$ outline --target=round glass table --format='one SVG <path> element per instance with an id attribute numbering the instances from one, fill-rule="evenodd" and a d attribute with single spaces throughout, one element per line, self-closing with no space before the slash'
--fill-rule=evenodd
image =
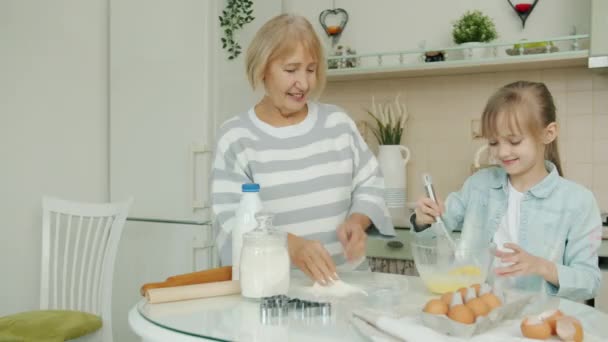
<path id="1" fill-rule="evenodd" d="M 296 310 L 290 310 L 287 315 L 269 317 L 260 310 L 260 302 L 246 299 L 239 295 L 235 295 L 158 304 L 149 304 L 144 298 L 129 311 L 129 323 L 132 330 L 145 341 L 174 341 L 178 342 L 203 341 L 368 341 L 350 322 L 352 312 L 362 308 L 395 317 L 409 315 L 417 315 L 428 299 L 436 296 L 428 292 L 418 277 L 382 273 L 360 272 L 349 272 L 341 275 L 343 281 L 362 287 L 368 294 L 343 297 L 322 298 L 311 296 L 308 290 L 311 283 L 304 275 L 296 273 L 292 277 L 289 296 L 309 300 L 315 298 L 319 301 L 331 301 L 331 314 L 327 316 L 311 315 L 304 315 Z M 543 306 L 560 309 L 567 314 L 577 317 L 583 324 L 587 337 L 585 341 L 608 341 L 608 315 L 586 305 L 558 298 L 551 298 L 543 302 Z M 529 305 L 532 312 L 542 310 L 534 303 Z M 512 340 L 517 340 L 522 335 L 514 335 Z M 518 320 L 512 323 L 519 326 Z"/>

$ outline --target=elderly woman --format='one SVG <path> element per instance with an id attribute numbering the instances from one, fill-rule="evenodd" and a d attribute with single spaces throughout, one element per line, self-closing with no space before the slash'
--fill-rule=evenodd
<path id="1" fill-rule="evenodd" d="M 248 111 L 225 122 L 220 128 L 217 140 L 212 177 L 212 192 L 213 210 L 216 217 L 216 234 L 222 264 L 231 264 L 231 230 L 243 183 L 258 183 L 261 187 L 260 195 L 265 210 L 273 213 L 275 227 L 288 233 L 288 249 L 292 263 L 317 282 L 325 284 L 337 278 L 336 266 L 347 262 L 358 263 L 357 269 L 369 269 L 365 259 L 367 231 L 373 226 L 386 236 L 395 234 L 383 197 L 384 183 L 377 161 L 359 134 L 355 124 L 345 112 L 336 106 L 314 102 L 324 87 L 326 65 L 320 41 L 309 22 L 303 17 L 284 14 L 273 18 L 262 26 L 249 46 L 246 56 L 247 76 L 253 88 L 262 85 L 266 93 L 257 104 Z"/>

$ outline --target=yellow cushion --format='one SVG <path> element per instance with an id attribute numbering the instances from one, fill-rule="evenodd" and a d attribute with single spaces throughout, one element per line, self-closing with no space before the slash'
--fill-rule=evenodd
<path id="1" fill-rule="evenodd" d="M 0 342 L 61 342 L 83 336 L 96 331 L 102 326 L 102 322 L 101 318 L 95 315 L 88 313 L 76 311 L 60 310 L 41 310 L 20 313 L 0 318 Z"/>

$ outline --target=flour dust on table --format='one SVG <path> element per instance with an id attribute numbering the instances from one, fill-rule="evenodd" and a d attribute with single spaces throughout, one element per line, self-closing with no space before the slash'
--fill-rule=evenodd
<path id="1" fill-rule="evenodd" d="M 315 282 L 311 287 L 307 289 L 312 295 L 319 297 L 345 297 L 351 295 L 357 294 L 361 294 L 367 296 L 367 292 L 360 287 L 347 283 L 341 280 L 336 280 L 332 284 L 325 286 L 321 285 Z"/>

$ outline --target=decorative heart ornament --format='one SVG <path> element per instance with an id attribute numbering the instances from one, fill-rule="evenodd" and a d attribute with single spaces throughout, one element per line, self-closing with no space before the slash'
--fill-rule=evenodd
<path id="1" fill-rule="evenodd" d="M 319 21 L 324 30 L 329 37 L 332 37 L 332 44 L 335 45 L 341 34 L 344 30 L 349 19 L 348 13 L 344 9 L 340 8 L 333 9 L 327 9 L 321 12 L 319 16 Z"/>
<path id="2" fill-rule="evenodd" d="M 522 22 L 522 27 L 525 28 L 525 23 L 527 19 L 531 13 L 533 11 L 539 0 L 534 0 L 532 3 L 528 2 L 520 2 L 516 4 L 514 4 L 512 0 L 507 0 L 510 5 L 514 10 L 519 17 Z"/>

